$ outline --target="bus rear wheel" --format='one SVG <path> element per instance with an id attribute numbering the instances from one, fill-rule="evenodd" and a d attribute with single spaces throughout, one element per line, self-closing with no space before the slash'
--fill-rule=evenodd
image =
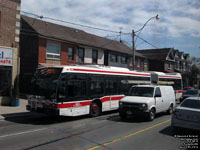
<path id="1" fill-rule="evenodd" d="M 91 118 L 92 117 L 96 117 L 99 116 L 101 112 L 100 107 L 96 102 L 95 102 L 91 104 L 90 113 Z"/>

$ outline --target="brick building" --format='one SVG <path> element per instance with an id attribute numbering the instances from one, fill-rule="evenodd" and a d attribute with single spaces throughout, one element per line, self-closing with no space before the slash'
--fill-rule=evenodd
<path id="1" fill-rule="evenodd" d="M 0 104 L 3 105 L 9 105 L 11 104 L 11 100 L 16 98 L 18 92 L 18 88 L 19 62 L 19 49 L 20 19 L 20 5 L 21 1 L 19 0 L 1 0 L 0 3 Z"/>

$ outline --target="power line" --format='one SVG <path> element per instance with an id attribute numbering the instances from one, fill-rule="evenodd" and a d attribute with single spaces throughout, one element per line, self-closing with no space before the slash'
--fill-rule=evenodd
<path id="1" fill-rule="evenodd" d="M 104 29 L 90 26 L 80 24 L 76 23 L 74 23 L 62 20 L 49 17 L 44 17 L 46 16 L 42 17 L 50 20 L 57 21 L 70 24 L 84 27 L 98 30 L 106 31 L 107 32 L 120 33 L 120 32 L 112 30 Z"/>
<path id="2" fill-rule="evenodd" d="M 65 21 L 63 20 L 50 17 L 47 17 L 42 15 L 38 15 L 30 12 L 22 11 L 20 12 L 22 13 L 34 16 L 41 19 L 47 19 L 60 22 L 70 24 L 79 26 L 89 28 L 103 31 L 116 33 L 120 33 L 120 31 L 117 31 L 105 29 L 91 26 L 80 24 L 67 21 Z M 7 6 L 1 3 L 0 2 L 0 6 L 6 8 L 11 9 L 9 10 L 17 11 L 17 10 Z"/>
<path id="3" fill-rule="evenodd" d="M 137 46 L 138 47 L 146 42 L 143 41 L 142 42 L 138 44 L 135 46 L 137 50 Z"/>
<path id="4" fill-rule="evenodd" d="M 45 18 L 50 20 L 57 21 L 70 24 L 84 27 L 93 29 L 100 30 L 108 32 L 118 33 L 121 35 L 115 35 L 117 36 L 114 40 L 120 36 L 122 35 L 120 34 L 125 34 L 123 35 L 130 34 L 130 35 L 133 33 L 122 33 L 120 30 L 120 32 L 112 30 L 104 29 L 90 26 L 76 23 L 71 22 L 62 20 L 60 19 L 53 18 L 40 15 L 35 14 L 30 12 L 22 11 L 20 12 L 22 13 L 34 16 L 41 19 Z M 1 3 L 0 2 L 0 6 L 11 10 L 19 12 L 18 11 L 18 10 L 12 8 L 5 5 Z M 156 46 L 145 40 L 137 35 L 136 36 L 136 37 L 142 40 L 152 46 L 156 48 L 157 48 Z M 104 47 L 106 45 L 105 43 Z M 137 31 L 138 32 L 141 30 Z"/>
<path id="5" fill-rule="evenodd" d="M 155 48 L 159 48 L 158 47 L 144 39 L 139 36 L 135 34 L 135 36 L 143 41 L 148 44 Z M 129 35 L 132 37 L 132 33 L 124 33 L 122 34 Z"/>
<path id="6" fill-rule="evenodd" d="M 159 48 L 158 47 L 149 42 L 137 35 L 134 36 L 136 36 L 140 39 L 144 41 L 146 43 L 150 45 L 155 48 Z"/>
<path id="7" fill-rule="evenodd" d="M 117 35 L 113 40 L 111 40 L 103 45 L 99 47 L 103 47 L 102 48 L 108 44 L 113 42 L 121 35 Z"/>

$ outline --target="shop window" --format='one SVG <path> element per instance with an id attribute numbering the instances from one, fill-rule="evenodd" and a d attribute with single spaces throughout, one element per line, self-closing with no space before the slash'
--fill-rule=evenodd
<path id="1" fill-rule="evenodd" d="M 60 59 L 60 45 L 59 44 L 51 43 L 47 43 L 47 46 L 46 50 L 47 50 L 46 54 L 46 58 L 51 59 Z"/>
<path id="2" fill-rule="evenodd" d="M 0 96 L 10 96 L 11 86 L 11 67 L 1 67 L 0 65 Z"/>

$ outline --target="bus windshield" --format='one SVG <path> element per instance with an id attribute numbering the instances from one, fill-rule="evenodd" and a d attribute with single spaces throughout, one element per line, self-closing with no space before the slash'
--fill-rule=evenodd
<path id="1" fill-rule="evenodd" d="M 128 96 L 134 96 L 149 97 L 153 97 L 154 88 L 152 87 L 132 87 L 129 92 Z"/>
<path id="2" fill-rule="evenodd" d="M 31 86 L 32 95 L 44 96 L 45 99 L 55 99 L 56 97 L 56 90 L 58 83 L 60 74 L 62 70 L 62 68 L 41 68 L 43 69 L 38 69 L 36 70 L 33 78 L 32 79 L 31 83 L 32 87 Z"/>

